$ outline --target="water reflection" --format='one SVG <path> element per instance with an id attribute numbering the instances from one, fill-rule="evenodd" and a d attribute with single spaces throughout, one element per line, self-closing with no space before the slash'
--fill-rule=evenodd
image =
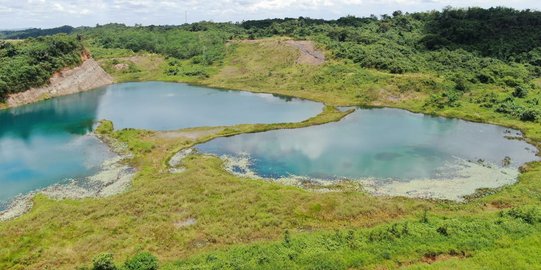
<path id="1" fill-rule="evenodd" d="M 360 109 L 339 122 L 293 130 L 281 130 L 216 139 L 196 147 L 203 152 L 236 157 L 247 154 L 251 159 L 251 169 L 261 176 L 275 178 L 285 177 L 293 175 L 327 179 L 332 178 L 375 178 L 381 181 L 394 180 L 405 181 L 413 179 L 426 179 L 447 178 L 451 172 L 442 170 L 448 164 L 460 159 L 477 161 L 481 159 L 488 163 L 500 164 L 507 155 L 511 158 L 511 165 L 517 167 L 521 164 L 536 159 L 535 154 L 525 149 L 530 145 L 522 141 L 505 139 L 505 128 L 489 125 L 422 115 L 394 109 Z"/>
<path id="2" fill-rule="evenodd" d="M 220 90 L 198 87 L 175 83 L 167 83 L 148 82 L 144 83 L 130 83 L 111 86 L 100 103 L 98 111 L 98 118 L 112 120 L 117 128 L 140 128 L 156 130 L 167 130 L 191 127 L 228 125 L 256 123 L 298 122 L 316 115 L 322 110 L 323 105 L 319 103 L 292 98 L 277 97 L 270 94 L 256 94 L 247 92 Z"/>
<path id="3" fill-rule="evenodd" d="M 19 139 L 30 139 L 34 133 L 46 132 L 61 133 L 66 132 L 72 134 L 82 135 L 88 133 L 92 128 L 93 123 L 96 118 L 98 105 L 105 92 L 103 91 L 89 91 L 91 92 L 77 94 L 49 100 L 34 104 L 15 108 L 7 110 L 0 111 L 0 140 L 6 136 L 15 137 Z"/>
<path id="4" fill-rule="evenodd" d="M 0 186 L 0 203 L 18 194 L 23 193 L 69 179 L 87 176 L 97 171 L 104 159 L 112 156 L 108 149 L 95 138 L 86 134 L 91 131 L 97 112 L 98 104 L 104 93 L 103 91 L 94 91 L 86 93 L 68 96 L 8 110 L 0 111 Z"/>

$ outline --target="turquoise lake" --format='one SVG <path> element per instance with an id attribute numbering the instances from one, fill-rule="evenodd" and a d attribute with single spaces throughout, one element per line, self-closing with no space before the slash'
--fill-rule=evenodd
<path id="1" fill-rule="evenodd" d="M 83 179 L 99 171 L 103 162 L 115 156 L 108 148 L 90 134 L 97 121 L 104 119 L 112 120 L 116 129 L 129 128 L 139 128 L 153 130 L 171 130 L 190 127 L 231 125 L 249 123 L 298 122 L 314 116 L 322 111 L 323 105 L 315 102 L 266 94 L 259 94 L 237 91 L 218 90 L 175 83 L 147 82 L 143 83 L 124 83 L 73 95 L 61 97 L 21 107 L 0 111 L 0 209 L 5 208 L 8 202 L 17 195 L 73 179 Z"/>
<path id="2" fill-rule="evenodd" d="M 505 138 L 522 135 L 517 131 L 497 126 L 423 115 L 395 109 L 358 109 L 341 121 L 322 125 L 298 129 L 270 131 L 261 133 L 245 134 L 224 138 L 218 138 L 206 143 L 196 146 L 197 151 L 225 157 L 231 160 L 243 158 L 247 159 L 246 166 L 231 164 L 231 170 L 238 173 L 249 171 L 261 177 L 278 179 L 286 177 L 297 176 L 319 179 L 370 179 L 382 182 L 389 181 L 409 181 L 417 179 L 450 179 L 461 173 L 454 164 L 482 164 L 487 168 L 498 168 L 506 157 L 510 157 L 510 163 L 507 167 L 516 168 L 525 162 L 536 160 L 536 148 L 521 140 Z"/>

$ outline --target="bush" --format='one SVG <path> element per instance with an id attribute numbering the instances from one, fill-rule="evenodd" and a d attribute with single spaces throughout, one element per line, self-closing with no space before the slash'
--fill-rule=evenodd
<path id="1" fill-rule="evenodd" d="M 519 116 L 520 120 L 525 121 L 536 121 L 539 117 L 539 112 L 536 110 L 529 108 L 528 108 L 521 112 Z"/>
<path id="2" fill-rule="evenodd" d="M 515 102 L 510 96 L 508 98 L 501 102 L 495 110 L 496 112 L 506 114 L 517 118 L 523 121 L 537 121 L 540 116 L 540 111 L 534 108 L 530 107 L 526 107 L 515 103 Z"/>
<path id="3" fill-rule="evenodd" d="M 467 80 L 462 76 L 458 76 L 452 79 L 452 80 L 455 84 L 455 90 L 462 91 L 467 91 L 469 88 L 467 84 Z"/>
<path id="4" fill-rule="evenodd" d="M 460 107 L 460 102 L 459 102 L 461 95 L 461 93 L 457 91 L 451 90 L 453 91 L 448 91 L 443 93 L 439 95 L 435 94 L 432 95 L 425 105 L 431 106 L 435 106 L 437 108 L 442 109 L 446 107 Z"/>
<path id="5" fill-rule="evenodd" d="M 527 96 L 528 92 L 528 90 L 521 86 L 517 86 L 512 94 L 514 97 L 519 98 L 525 98 Z"/>
<path id="6" fill-rule="evenodd" d="M 95 270 L 115 270 L 119 269 L 115 266 L 113 259 L 113 255 L 109 253 L 104 253 L 97 256 L 93 259 L 93 265 L 92 269 Z"/>
<path id="7" fill-rule="evenodd" d="M 478 73 L 477 78 L 481 83 L 486 84 L 494 83 L 495 81 L 495 80 L 491 74 L 487 72 L 483 72 L 479 74 Z"/>
<path id="8" fill-rule="evenodd" d="M 156 257 L 150 253 L 148 252 L 142 252 L 127 260 L 124 265 L 125 269 L 130 270 L 157 270 L 159 267 L 158 261 Z"/>
<path id="9" fill-rule="evenodd" d="M 539 222 L 541 222 L 541 211 L 536 207 L 532 207 L 530 208 L 514 208 L 508 211 L 504 214 L 503 215 L 507 214 L 506 215 L 516 219 L 521 220 L 529 224 L 535 224 Z"/>

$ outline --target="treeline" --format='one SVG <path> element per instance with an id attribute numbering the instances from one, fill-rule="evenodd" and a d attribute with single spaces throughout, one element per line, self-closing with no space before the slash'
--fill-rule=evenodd
<path id="1" fill-rule="evenodd" d="M 64 34 L 71 34 L 75 28 L 70 26 L 65 25 L 60 27 L 47 29 L 33 28 L 21 30 L 10 30 L 0 31 L 0 38 L 5 39 L 21 39 L 32 38 L 51 35 L 59 34 L 63 33 Z"/>
<path id="2" fill-rule="evenodd" d="M 541 12 L 528 10 L 519 11 L 509 8 L 498 7 L 487 9 L 478 8 L 462 9 L 447 8 L 442 12 L 433 13 L 427 25 L 428 34 L 423 40 L 429 49 L 446 48 L 461 48 L 478 53 L 483 56 L 497 57 L 503 60 L 521 58 L 522 54 L 529 52 L 540 46 L 541 38 Z"/>
<path id="3" fill-rule="evenodd" d="M 60 35 L 28 39 L 21 42 L 12 42 L 0 41 L 0 101 L 5 99 L 8 94 L 23 91 L 33 87 L 38 87 L 46 84 L 52 75 L 57 71 L 65 67 L 77 65 L 81 63 L 81 55 L 84 49 L 80 41 L 74 36 Z"/>
<path id="4" fill-rule="evenodd" d="M 105 48 L 119 48 L 131 50 L 135 52 L 144 51 L 162 54 L 179 59 L 191 59 L 196 63 L 201 63 L 206 65 L 210 65 L 223 59 L 225 52 L 225 42 L 239 33 L 240 28 L 227 24 L 217 24 L 202 22 L 177 27 L 171 26 L 142 26 L 130 27 L 120 24 L 111 24 L 89 28 L 79 29 L 78 33 L 84 36 L 92 41 L 93 45 Z"/>

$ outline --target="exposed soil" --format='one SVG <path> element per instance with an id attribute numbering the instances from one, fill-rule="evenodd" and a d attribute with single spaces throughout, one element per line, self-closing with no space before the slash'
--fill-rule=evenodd
<path id="1" fill-rule="evenodd" d="M 320 51 L 316 49 L 314 43 L 310 41 L 302 41 L 288 40 L 284 43 L 300 50 L 300 55 L 296 62 L 299 64 L 320 65 L 325 62 L 325 55 Z"/>
<path id="2" fill-rule="evenodd" d="M 85 59 L 82 65 L 72 69 L 66 69 L 56 73 L 50 80 L 50 84 L 39 88 L 33 88 L 26 91 L 10 95 L 7 100 L 7 107 L 14 107 L 31 103 L 58 96 L 68 95 L 93 89 L 113 83 L 112 77 L 103 70 L 94 59 Z"/>

